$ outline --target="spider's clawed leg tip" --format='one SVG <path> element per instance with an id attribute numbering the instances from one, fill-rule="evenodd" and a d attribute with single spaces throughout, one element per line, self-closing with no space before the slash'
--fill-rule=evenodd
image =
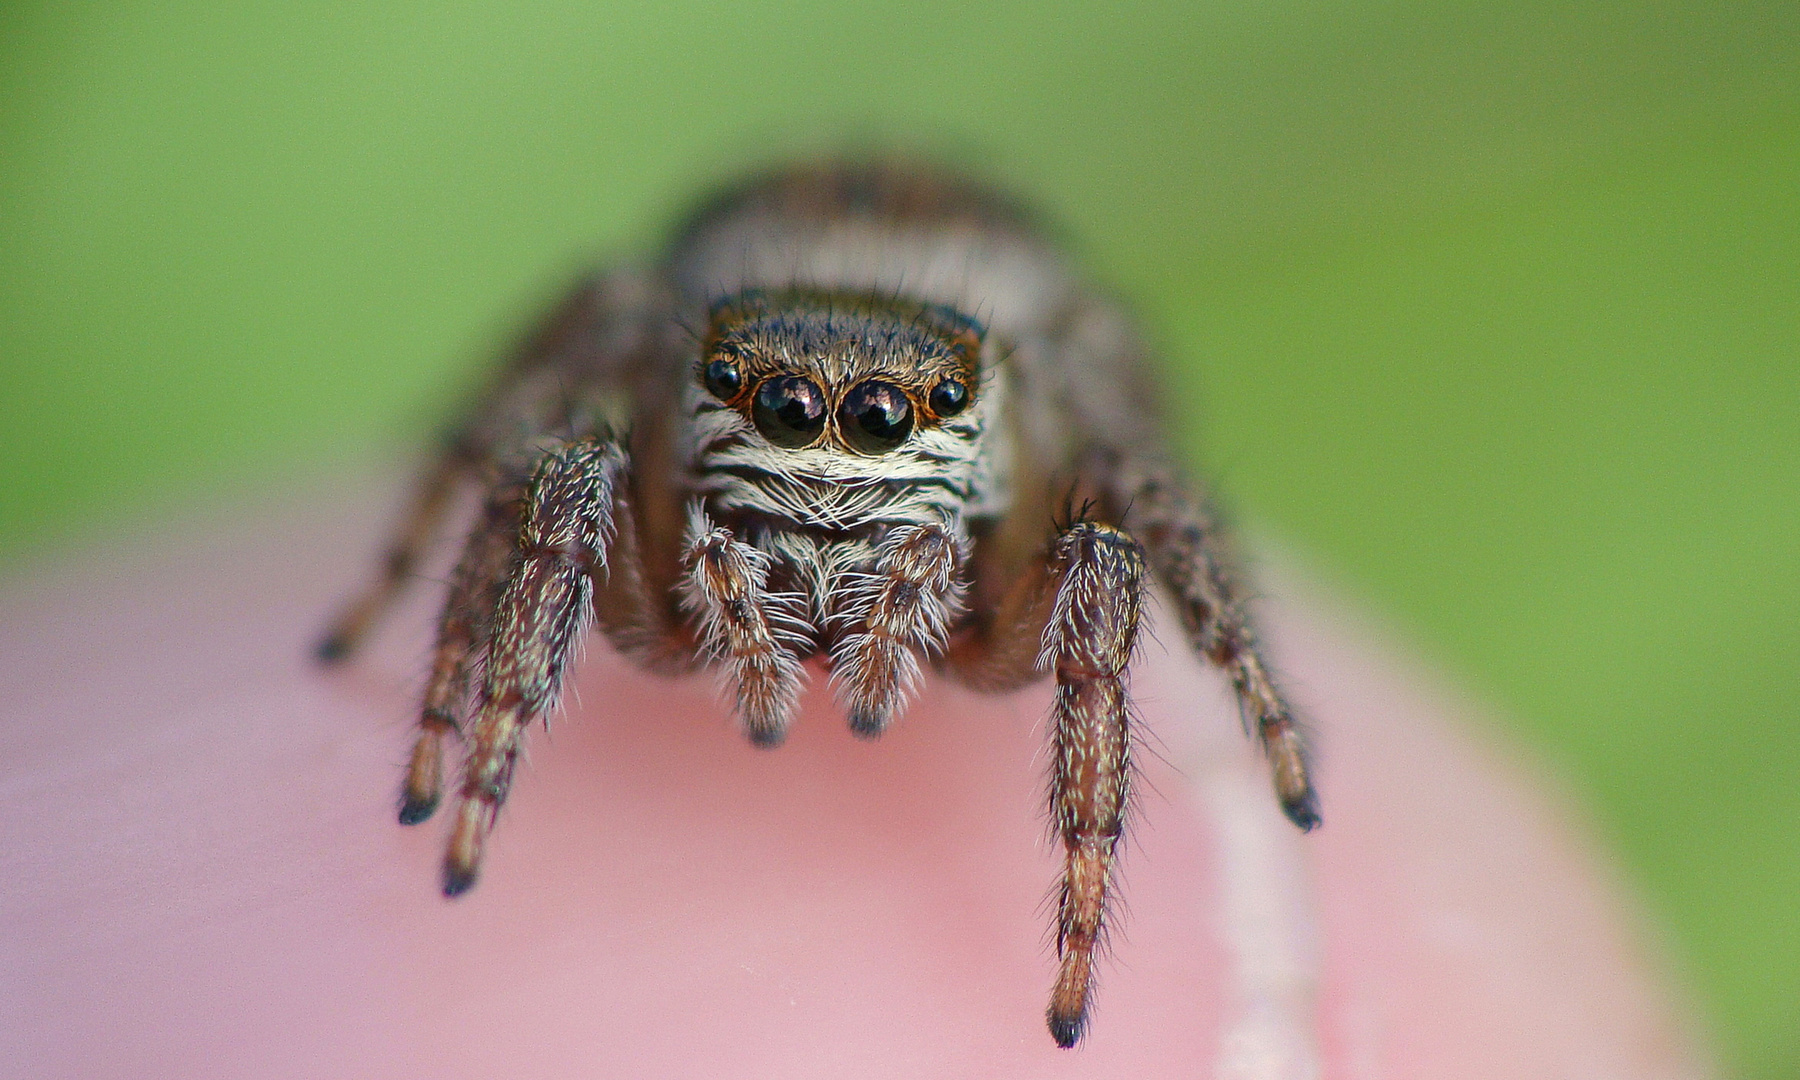
<path id="1" fill-rule="evenodd" d="M 477 873 L 474 868 L 462 867 L 447 863 L 444 869 L 443 880 L 443 895 L 449 899 L 457 898 L 470 890 L 477 881 Z"/>
<path id="2" fill-rule="evenodd" d="M 1065 1049 L 1074 1047 L 1084 1034 L 1085 1016 L 1081 1014 L 1065 1015 L 1052 1010 L 1047 1016 L 1048 1027 L 1058 1047 Z"/>
<path id="3" fill-rule="evenodd" d="M 850 713 L 848 720 L 850 730 L 856 737 L 867 740 L 877 739 L 883 734 L 889 725 L 889 717 L 884 713 L 861 710 L 857 710 Z"/>
<path id="4" fill-rule="evenodd" d="M 760 749 L 773 749 L 782 745 L 786 737 L 786 730 L 761 728 L 751 728 L 746 730 L 746 736 L 752 745 Z"/>
<path id="5" fill-rule="evenodd" d="M 1313 790 L 1309 789 L 1297 798 L 1283 802 L 1282 809 L 1289 820 L 1304 832 L 1310 832 L 1322 824 L 1317 795 Z"/>
<path id="6" fill-rule="evenodd" d="M 398 823 L 409 826 L 419 824 L 429 819 L 438 807 L 439 799 L 436 795 L 428 796 L 420 796 L 409 794 L 404 797 L 398 813 Z"/>
<path id="7" fill-rule="evenodd" d="M 316 662 L 325 666 L 332 666 L 348 658 L 352 650 L 352 643 L 348 635 L 341 632 L 334 632 L 320 640 L 314 647 L 313 654 Z"/>

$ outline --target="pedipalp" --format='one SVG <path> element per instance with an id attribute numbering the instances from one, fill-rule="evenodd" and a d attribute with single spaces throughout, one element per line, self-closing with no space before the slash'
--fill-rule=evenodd
<path id="1" fill-rule="evenodd" d="M 683 581 L 685 605 L 699 618 L 701 645 L 728 670 L 734 684 L 739 718 L 746 736 L 757 746 L 773 747 L 784 739 L 800 694 L 802 674 L 793 641 L 782 641 L 781 625 L 801 626 L 794 597 L 772 594 L 768 586 L 770 558 L 766 552 L 736 539 L 729 529 L 716 526 L 697 507 L 691 516 L 684 562 L 689 571 Z"/>
<path id="2" fill-rule="evenodd" d="M 956 577 L 963 555 L 958 538 L 945 526 L 933 524 L 895 527 L 877 548 L 873 568 L 841 605 L 855 621 L 852 630 L 842 636 L 832 654 L 833 672 L 852 732 L 869 739 L 884 732 L 919 679 L 921 658 L 942 654 L 953 619 L 961 610 L 961 589 Z"/>

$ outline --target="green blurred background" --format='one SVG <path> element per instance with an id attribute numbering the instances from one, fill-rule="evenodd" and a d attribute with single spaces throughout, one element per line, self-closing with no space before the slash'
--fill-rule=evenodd
<path id="1" fill-rule="evenodd" d="M 1162 332 L 1190 447 L 1245 514 L 1377 606 L 1579 779 L 1692 977 L 1736 1077 L 1800 1077 L 1800 352 L 1800 6 L 1280 0 L 1053 5 L 934 0 L 904 5 L 507 2 L 11 2 L 0 10 L 0 553 L 12 562 L 65 536 L 148 525 L 159 506 L 391 460 L 429 432 L 521 320 L 595 253 L 640 251 L 692 192 L 752 160 L 849 141 L 946 149 L 1019 186 L 1064 220 L 1096 270 L 1122 285 Z"/>

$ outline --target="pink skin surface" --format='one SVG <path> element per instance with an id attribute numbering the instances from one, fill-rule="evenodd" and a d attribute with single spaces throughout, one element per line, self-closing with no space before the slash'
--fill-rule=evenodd
<path id="1" fill-rule="evenodd" d="M 395 795 L 439 587 L 418 588 L 359 659 L 338 673 L 315 669 L 307 650 L 330 612 L 369 572 L 397 495 L 389 487 L 259 506 L 31 566 L 0 587 L 0 811 L 0 1075 L 32 1077 L 783 1077 L 1675 1078 L 1711 1075 L 1682 1015 L 1651 964 L 1610 870 L 1539 781 L 1459 720 L 1454 700 L 1368 644 L 1368 632 L 1298 601 L 1263 612 L 1279 667 L 1320 742 L 1325 827 L 1304 838 L 1282 820 L 1221 679 L 1179 651 L 1179 633 L 1161 617 L 1134 678 L 1142 768 L 1115 935 L 1088 1041 L 1059 1052 L 1041 1020 L 1053 969 L 1044 902 L 1059 867 L 1043 815 L 1046 687 L 990 698 L 932 679 L 897 728 L 874 745 L 854 740 L 817 677 L 787 746 L 760 752 L 743 742 L 709 679 L 666 680 L 636 671 L 594 637 L 548 734 L 536 731 L 478 887 L 456 903 L 436 894 L 444 815 L 411 830 L 394 823 Z"/>

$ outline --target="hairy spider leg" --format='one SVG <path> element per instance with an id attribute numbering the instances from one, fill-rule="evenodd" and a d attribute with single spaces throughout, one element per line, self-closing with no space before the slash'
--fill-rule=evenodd
<path id="1" fill-rule="evenodd" d="M 1317 793 L 1311 782 L 1307 747 L 1302 733 L 1271 678 L 1243 604 L 1242 592 L 1229 570 L 1225 534 L 1210 505 L 1189 495 L 1171 470 L 1147 461 L 1124 459 L 1110 469 L 1110 502 L 1121 510 L 1127 507 L 1134 530 L 1142 538 L 1158 577 L 1173 594 L 1187 638 L 1194 650 L 1230 675 L 1247 729 L 1253 728 L 1270 764 L 1276 792 L 1286 817 L 1307 832 L 1321 823 Z"/>
<path id="2" fill-rule="evenodd" d="M 1084 1035 L 1093 980 L 1093 958 L 1104 932 L 1109 887 L 1117 844 L 1124 828 L 1130 783 L 1131 715 L 1124 679 L 1138 635 L 1145 575 L 1144 549 L 1123 530 L 1092 521 L 1077 521 L 1060 534 L 1052 547 L 1052 559 L 1062 575 L 1051 617 L 1043 632 L 1040 666 L 1054 668 L 1057 684 L 1054 708 L 1051 816 L 1065 849 L 1065 869 L 1057 900 L 1056 944 L 1061 963 L 1045 1018 L 1058 1046 L 1071 1047 Z"/>
<path id="3" fill-rule="evenodd" d="M 701 646 L 728 668 L 735 683 L 740 722 L 747 737 L 757 746 L 774 747 L 783 741 L 794 714 L 802 683 L 802 670 L 784 628 L 805 626 L 793 611 L 800 606 L 800 597 L 774 593 L 767 587 L 771 555 L 735 538 L 729 529 L 715 525 L 697 505 L 691 511 L 684 564 L 688 570 L 682 581 L 684 605 L 699 619 Z"/>
<path id="4" fill-rule="evenodd" d="M 488 645 L 494 614 L 513 563 L 526 496 L 527 481 L 514 475 L 501 479 L 491 491 L 455 569 L 440 620 L 432 664 L 418 721 L 419 732 L 410 756 L 403 786 L 399 819 L 402 824 L 417 824 L 430 818 L 441 798 L 443 743 L 446 737 L 460 728 L 461 711 L 467 697 L 470 672 L 475 660 Z"/>
<path id="5" fill-rule="evenodd" d="M 970 631 L 957 637 L 945 660 L 962 680 L 980 689 L 1002 690 L 1032 682 L 1048 667 L 1057 680 L 1052 723 L 1051 823 L 1064 848 L 1065 867 L 1055 894 L 1055 937 L 1060 964 L 1045 1019 L 1058 1046 L 1071 1047 L 1084 1035 L 1094 980 L 1094 955 L 1104 943 L 1112 870 L 1128 807 L 1131 773 L 1132 716 L 1124 682 L 1141 623 L 1146 567 L 1142 545 L 1120 528 L 1081 518 L 1066 525 L 1025 566 L 990 611 L 975 611 Z"/>
<path id="6" fill-rule="evenodd" d="M 569 426 L 572 403 L 560 372 L 539 367 L 528 370 L 514 369 L 483 399 L 484 405 L 452 438 L 448 448 L 429 466 L 416 484 L 414 501 L 397 528 L 377 580 L 346 609 L 317 647 L 320 661 L 331 664 L 347 658 L 358 648 L 372 627 L 403 593 L 427 548 L 435 539 L 458 487 L 484 469 L 504 474 L 528 473 L 536 451 L 530 447 L 535 432 Z"/>
<path id="7" fill-rule="evenodd" d="M 626 463 L 624 451 L 610 434 L 578 440 L 546 456 L 533 476 L 521 525 L 515 559 L 497 607 L 476 713 L 468 729 L 469 747 L 459 805 L 444 865 L 443 889 L 447 896 L 457 896 L 472 886 L 478 873 L 484 841 L 508 792 L 522 738 L 530 723 L 556 701 L 565 665 L 591 614 L 594 576 L 604 569 L 613 529 L 613 492 Z"/>
<path id="8" fill-rule="evenodd" d="M 854 589 L 845 606 L 860 617 L 861 628 L 843 636 L 832 653 L 832 668 L 853 734 L 869 739 L 880 735 L 899 711 L 920 677 L 920 657 L 943 654 L 952 618 L 961 611 L 961 589 L 956 577 L 964 556 L 956 536 L 942 524 L 897 527 L 880 544 L 872 573 Z"/>

